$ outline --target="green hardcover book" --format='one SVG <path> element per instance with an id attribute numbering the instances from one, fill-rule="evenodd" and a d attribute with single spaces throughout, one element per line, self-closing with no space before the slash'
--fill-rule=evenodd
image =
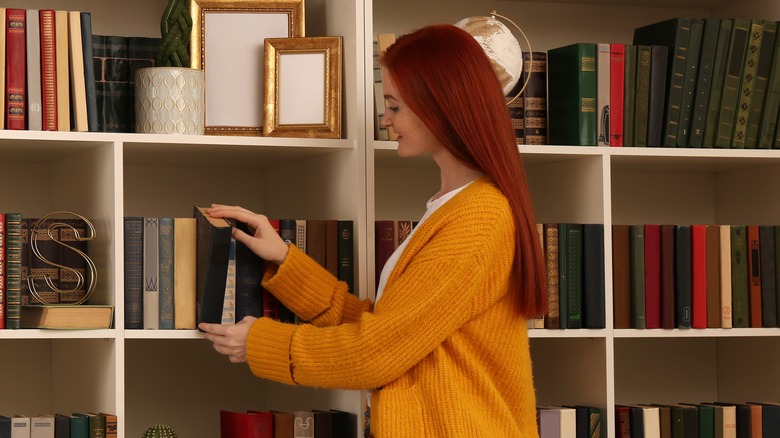
<path id="1" fill-rule="evenodd" d="M 666 20 L 634 29 L 633 44 L 642 45 L 659 45 L 668 47 L 668 78 L 667 83 L 664 116 L 665 123 L 663 133 L 663 146 L 672 147 L 677 146 L 677 141 L 682 99 L 685 71 L 692 19 L 681 17 Z"/>
<path id="2" fill-rule="evenodd" d="M 596 43 L 577 43 L 548 50 L 548 99 L 549 129 L 548 134 L 551 145 L 569 145 L 596 146 L 596 140 Z"/>
<path id="3" fill-rule="evenodd" d="M 568 304 L 568 262 L 568 250 L 567 252 L 568 242 L 567 223 L 558 223 L 558 230 L 558 295 L 559 329 L 567 329 L 568 313 L 569 309 Z"/>
<path id="4" fill-rule="evenodd" d="M 691 113 L 691 119 L 690 130 L 688 140 L 688 147 L 702 148 L 703 144 L 705 125 L 710 93 L 714 64 L 721 24 L 721 20 L 714 18 L 706 18 L 703 24 L 703 33 L 701 41 L 701 45 L 695 89 L 693 106 Z"/>
<path id="5" fill-rule="evenodd" d="M 750 110 L 754 96 L 756 79 L 764 32 L 764 26 L 762 21 L 758 20 L 752 20 L 749 35 L 749 43 L 742 74 L 740 82 L 739 93 L 734 124 L 734 132 L 732 136 L 731 148 L 745 148 L 747 135 L 748 121 Z"/>
<path id="6" fill-rule="evenodd" d="M 70 416 L 70 438 L 90 438 L 89 420 L 87 416 L 83 414 L 74 413 L 74 414 Z"/>
<path id="7" fill-rule="evenodd" d="M 5 226 L 6 232 L 6 270 L 5 274 L 6 278 L 6 328 L 11 329 L 20 329 L 21 305 L 22 261 L 22 215 L 19 213 L 6 213 L 6 222 Z"/>
<path id="8" fill-rule="evenodd" d="M 761 43 L 761 49 L 758 60 L 754 85 L 749 108 L 745 144 L 745 148 L 753 149 L 758 147 L 758 138 L 760 125 L 766 97 L 769 76 L 773 59 L 777 28 L 777 23 L 766 21 L 763 22 L 763 35 Z"/>
<path id="9" fill-rule="evenodd" d="M 174 329 L 174 221 L 174 217 L 160 217 L 158 222 L 159 244 L 159 269 L 158 278 L 159 284 L 158 288 L 159 294 L 159 329 L 165 329 L 170 330 Z"/>
<path id="10" fill-rule="evenodd" d="M 635 141 L 634 134 L 634 118 L 636 95 L 637 45 L 625 45 L 624 76 L 624 93 L 623 136 L 623 146 L 634 146 Z"/>
<path id="11" fill-rule="evenodd" d="M 734 131 L 734 124 L 739 96 L 739 90 L 750 33 L 750 20 L 736 18 L 734 22 L 730 40 L 721 96 L 721 100 L 715 137 L 715 147 L 722 148 L 730 148 Z"/>
<path id="12" fill-rule="evenodd" d="M 566 257 L 567 261 L 566 268 L 566 293 L 567 297 L 566 328 L 571 329 L 582 328 L 582 291 L 583 229 L 582 224 L 570 223 L 565 225 L 566 231 Z"/>
<path id="13" fill-rule="evenodd" d="M 747 242 L 746 227 L 739 225 L 731 225 L 731 265 L 732 299 L 732 326 L 735 328 L 745 328 L 749 327 L 748 276 L 747 261 Z"/>
<path id="14" fill-rule="evenodd" d="M 692 122 L 693 108 L 698 72 L 700 68 L 700 55 L 703 42 L 704 23 L 704 19 L 692 19 L 691 23 L 689 41 L 686 57 L 682 97 L 681 102 L 677 141 L 677 147 L 688 147 L 691 126 Z"/>
<path id="15" fill-rule="evenodd" d="M 733 25 L 733 19 L 721 19 L 717 42 L 715 57 L 713 61 L 712 76 L 704 128 L 704 137 L 702 143 L 702 147 L 712 148 L 715 144 L 715 136 L 718 124 L 718 119 L 725 75 L 727 65 L 727 61 Z"/>
<path id="16" fill-rule="evenodd" d="M 629 226 L 630 251 L 630 276 L 631 280 L 630 297 L 630 307 L 631 327 L 637 329 L 646 329 L 646 323 L 645 313 L 646 307 L 645 299 L 644 244 L 644 225 L 640 224 L 634 224 Z"/>
<path id="17" fill-rule="evenodd" d="M 772 139 L 775 131 L 778 112 L 780 108 L 780 38 L 777 37 L 777 33 L 778 21 L 770 24 L 766 22 L 765 29 L 775 29 L 771 58 L 769 62 L 769 73 L 766 82 L 766 87 L 763 107 L 759 116 L 755 116 L 756 118 L 760 117 L 756 141 L 756 148 L 767 149 L 772 147 Z M 754 123 L 754 113 L 751 113 L 750 125 Z M 768 47 L 765 42 L 762 47 Z M 766 32 L 764 38 L 768 38 Z"/>
<path id="18" fill-rule="evenodd" d="M 652 51 L 651 46 L 645 45 L 638 45 L 637 50 L 636 83 L 635 107 L 634 112 L 634 146 L 641 147 L 647 146 L 649 104 Z"/>
<path id="19" fill-rule="evenodd" d="M 347 283 L 349 291 L 353 294 L 357 295 L 354 285 L 354 266 L 353 255 L 354 251 L 353 246 L 354 241 L 353 236 L 353 222 L 348 220 L 339 220 L 338 225 L 338 279 Z"/>
<path id="20" fill-rule="evenodd" d="M 133 97 L 129 92 L 129 81 L 132 80 L 129 76 L 127 48 L 127 37 L 119 36 L 97 35 L 93 34 L 92 41 L 94 67 L 98 132 L 133 132 L 134 128 L 128 125 L 129 114 L 128 113 Z"/>
<path id="21" fill-rule="evenodd" d="M 647 137 L 646 146 L 659 147 L 663 145 L 664 113 L 666 81 L 667 81 L 667 59 L 668 47 L 654 44 L 651 48 L 650 73 L 648 100 L 647 133 Z"/>

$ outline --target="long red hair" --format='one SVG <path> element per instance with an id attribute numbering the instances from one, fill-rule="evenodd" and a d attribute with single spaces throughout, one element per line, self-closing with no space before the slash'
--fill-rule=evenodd
<path id="1" fill-rule="evenodd" d="M 464 164 L 489 176 L 507 198 L 513 214 L 515 226 L 514 282 L 520 293 L 520 312 L 527 317 L 539 317 L 546 310 L 546 269 L 525 174 L 502 88 L 483 49 L 470 34 L 453 25 L 439 24 L 427 26 L 402 36 L 385 52 L 381 61 L 383 66 L 393 78 L 401 98 L 453 155 Z"/>

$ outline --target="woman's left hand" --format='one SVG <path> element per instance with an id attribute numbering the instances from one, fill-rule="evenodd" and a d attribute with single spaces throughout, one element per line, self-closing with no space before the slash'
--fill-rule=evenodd
<path id="1" fill-rule="evenodd" d="M 201 323 L 197 326 L 204 332 L 204 337 L 213 343 L 213 348 L 219 353 L 227 356 L 232 363 L 237 363 L 246 362 L 246 340 L 250 329 L 253 323 L 257 318 L 248 316 L 235 324 L 224 324 Z"/>

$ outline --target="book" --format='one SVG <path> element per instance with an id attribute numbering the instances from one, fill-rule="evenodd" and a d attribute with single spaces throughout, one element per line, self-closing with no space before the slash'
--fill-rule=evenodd
<path id="1" fill-rule="evenodd" d="M 780 111 L 780 40 L 775 34 L 772 62 L 771 60 L 770 72 L 767 81 L 767 87 L 763 111 L 762 111 L 757 141 L 757 148 L 765 149 L 772 148 L 777 126 L 778 114 Z"/>
<path id="2" fill-rule="evenodd" d="M 610 43 L 597 43 L 596 70 L 597 77 L 596 94 L 597 134 L 597 146 L 609 146 L 610 142 L 610 120 L 611 116 L 610 99 L 610 74 L 611 70 L 610 61 Z"/>
<path id="3" fill-rule="evenodd" d="M 95 80 L 95 95 L 98 132 L 134 132 L 134 125 L 129 125 L 131 104 L 134 105 L 133 96 L 129 94 L 129 82 L 132 80 L 129 75 L 128 52 L 128 37 L 93 34 L 92 43 Z"/>
<path id="4" fill-rule="evenodd" d="M 338 243 L 339 239 L 338 230 L 338 221 L 331 219 L 326 221 L 325 264 L 326 269 L 336 278 L 338 275 L 339 258 L 338 255 Z"/>
<path id="5" fill-rule="evenodd" d="M 650 45 L 651 56 L 648 97 L 647 136 L 647 146 L 656 147 L 663 145 L 664 122 L 668 121 L 664 118 L 665 93 L 667 88 L 668 55 L 668 47 L 660 45 Z"/>
<path id="6" fill-rule="evenodd" d="M 159 300 L 158 303 L 158 328 L 164 330 L 170 330 L 174 329 L 174 221 L 173 217 L 160 217 L 158 220 L 158 240 L 159 256 L 158 287 Z"/>
<path id="7" fill-rule="evenodd" d="M 625 44 L 615 43 L 610 43 L 610 78 L 609 91 L 610 95 L 609 110 L 609 142 L 610 146 L 617 147 L 623 146 L 624 124 L 624 105 L 625 83 Z"/>
<path id="8" fill-rule="evenodd" d="M 22 214 L 14 212 L 5 213 L 5 229 L 6 233 L 5 240 L 6 249 L 5 256 L 6 316 L 6 329 L 20 329 L 21 303 L 22 254 Z"/>
<path id="9" fill-rule="evenodd" d="M 761 45 L 761 49 L 756 68 L 756 73 L 754 81 L 754 87 L 751 98 L 745 137 L 745 148 L 753 149 L 758 147 L 758 140 L 761 121 L 768 88 L 768 82 L 773 60 L 775 56 L 775 44 L 777 29 L 777 23 L 769 21 L 762 21 L 763 33 Z"/>
<path id="10" fill-rule="evenodd" d="M 312 412 L 314 419 L 314 438 L 334 438 L 333 431 L 333 414 L 331 411 L 319 410 L 314 409 Z"/>
<path id="11" fill-rule="evenodd" d="M 582 224 L 582 324 L 582 328 L 601 329 L 606 328 L 605 301 L 604 255 L 604 224 Z"/>
<path id="12" fill-rule="evenodd" d="M 657 224 L 644 224 L 644 278 L 645 300 L 645 320 L 646 328 L 651 329 L 661 328 L 661 225 Z"/>
<path id="13" fill-rule="evenodd" d="M 81 37 L 83 58 L 85 87 L 85 101 L 87 121 L 87 130 L 91 132 L 98 132 L 98 126 L 97 103 L 95 83 L 95 74 L 93 56 L 93 37 L 91 12 L 80 12 Z"/>
<path id="14" fill-rule="evenodd" d="M 348 290 L 356 296 L 358 292 L 355 287 L 354 280 L 354 245 L 353 222 L 349 220 L 338 220 L 338 267 L 337 278 L 341 281 L 347 282 Z"/>
<path id="15" fill-rule="evenodd" d="M 196 322 L 221 323 L 231 235 L 231 225 L 226 219 L 210 217 L 201 207 L 195 206 L 192 215 L 196 218 L 197 242 L 196 295 L 197 299 L 196 312 Z"/>
<path id="16" fill-rule="evenodd" d="M 68 11 L 69 25 L 69 43 L 70 79 L 72 114 L 72 122 L 71 131 L 84 132 L 88 131 L 86 84 L 86 78 L 84 68 L 84 56 L 82 39 L 81 20 L 81 15 L 79 11 Z"/>
<path id="17" fill-rule="evenodd" d="M 597 123 L 596 106 L 596 43 L 576 43 L 548 50 L 547 68 L 548 72 L 548 135 L 550 144 L 559 145 L 596 145 L 596 127 Z"/>
<path id="18" fill-rule="evenodd" d="M 612 271 L 613 275 L 613 323 L 615 329 L 626 329 L 631 327 L 630 308 L 630 292 L 631 286 L 630 263 L 630 245 L 629 226 L 621 224 L 612 224 L 612 259 L 613 267 Z"/>
<path id="19" fill-rule="evenodd" d="M 717 225 L 706 225 L 705 229 L 706 249 L 706 301 L 707 315 L 706 319 L 708 328 L 722 328 L 721 315 L 721 294 L 720 239 L 720 227 Z"/>
<path id="20" fill-rule="evenodd" d="M 710 86 L 708 107 L 705 121 L 704 136 L 702 142 L 702 146 L 711 148 L 715 146 L 716 133 L 718 126 L 718 119 L 721 102 L 721 98 L 727 67 L 728 55 L 733 25 L 733 19 L 725 18 L 720 20 L 720 24 L 715 54 L 713 62 L 711 86 Z"/>
<path id="21" fill-rule="evenodd" d="M 26 438 L 30 437 L 31 429 L 30 421 L 30 417 L 24 415 L 16 414 L 11 417 L 11 438 Z"/>
<path id="22" fill-rule="evenodd" d="M 683 17 L 677 17 L 650 24 L 634 29 L 633 44 L 640 45 L 654 45 L 667 47 L 667 77 L 665 91 L 663 118 L 664 122 L 662 147 L 676 147 L 677 143 L 678 131 L 687 56 L 687 51 L 690 39 L 691 18 Z"/>
<path id="23" fill-rule="evenodd" d="M 58 130 L 57 117 L 57 63 L 56 28 L 55 11 L 52 9 L 39 9 L 40 36 L 41 87 L 42 107 L 42 130 L 53 131 Z"/>
<path id="24" fill-rule="evenodd" d="M 623 135 L 622 146 L 635 146 L 634 133 L 634 116 L 636 96 L 637 46 L 626 44 L 624 47 L 624 64 L 623 85 L 624 89 L 623 98 Z"/>
<path id="25" fill-rule="evenodd" d="M 220 436 L 223 438 L 273 438 L 274 431 L 273 416 L 270 412 L 251 411 L 245 412 L 239 412 L 224 410 L 220 410 Z"/>
<path id="26" fill-rule="evenodd" d="M 6 42 L 7 30 L 6 7 L 0 7 L 0 129 L 6 129 L 5 125 L 6 119 L 6 85 L 5 81 L 6 77 Z"/>
<path id="27" fill-rule="evenodd" d="M 747 243 L 747 264 L 748 286 L 749 324 L 750 327 L 759 328 L 763 326 L 762 321 L 762 306 L 761 275 L 760 244 L 759 227 L 756 225 L 746 225 Z"/>
<path id="28" fill-rule="evenodd" d="M 82 304 L 78 305 L 60 304 L 32 304 L 21 306 L 20 324 L 22 328 L 61 329 L 106 329 L 111 328 L 113 317 L 113 306 L 109 305 Z"/>
<path id="29" fill-rule="evenodd" d="M 732 326 L 735 328 L 744 328 L 749 327 L 749 305 L 748 296 L 749 280 L 747 264 L 747 252 L 748 248 L 746 232 L 746 227 L 742 225 L 730 225 L 730 258 L 731 276 L 730 281 L 731 285 L 732 311 Z"/>
<path id="30" fill-rule="evenodd" d="M 732 255 L 731 242 L 731 227 L 728 225 L 719 225 L 720 269 L 720 300 L 721 304 L 720 308 L 721 328 L 733 328 L 732 292 L 732 278 L 731 259 Z"/>
<path id="31" fill-rule="evenodd" d="M 69 25 L 68 12 L 65 10 L 57 10 L 53 13 L 55 18 L 56 72 L 57 131 L 70 131 L 70 64 L 68 52 L 69 50 Z"/>
<path id="32" fill-rule="evenodd" d="M 55 430 L 55 423 L 53 415 L 36 415 L 30 417 L 30 438 L 54 438 Z"/>
<path id="33" fill-rule="evenodd" d="M 293 422 L 294 438 L 315 438 L 315 423 L 314 414 L 312 411 L 296 410 L 293 413 Z"/>
<path id="34" fill-rule="evenodd" d="M 674 225 L 668 224 L 661 224 L 661 281 L 660 285 L 661 291 L 661 327 L 665 329 L 674 329 L 676 325 L 675 274 L 675 229 Z"/>
<path id="35" fill-rule="evenodd" d="M 159 218 L 155 217 L 144 217 L 144 242 L 143 265 L 144 284 L 143 289 L 143 328 L 155 330 L 159 328 L 159 273 L 160 269 L 159 248 Z"/>
<path id="36" fill-rule="evenodd" d="M 6 55 L 5 66 L 5 129 L 14 130 L 24 130 L 27 126 L 27 112 L 26 59 L 26 9 L 6 8 L 6 26 L 5 51 Z"/>
<path id="37" fill-rule="evenodd" d="M 645 438 L 644 412 L 644 408 L 642 406 L 630 405 L 629 408 L 629 418 L 631 430 L 631 438 Z"/>
<path id="38" fill-rule="evenodd" d="M 616 437 L 623 438 L 632 438 L 631 427 L 631 422 L 630 407 L 627 405 L 615 405 L 615 433 Z"/>
<path id="39" fill-rule="evenodd" d="M 71 438 L 70 431 L 70 416 L 63 414 L 54 414 L 54 438 Z"/>
<path id="40" fill-rule="evenodd" d="M 229 245 L 227 271 L 225 279 L 225 285 L 223 295 L 223 302 L 222 309 L 221 324 L 234 324 L 237 322 L 235 314 L 236 308 L 236 240 L 231 236 Z"/>
<path id="41" fill-rule="evenodd" d="M 680 116 L 678 128 L 677 147 L 688 147 L 689 143 L 691 123 L 698 74 L 700 67 L 700 57 L 704 28 L 704 19 L 692 18 L 690 26 L 689 41 L 686 51 L 686 58 L 682 90 L 682 96 L 680 106 Z"/>
<path id="42" fill-rule="evenodd" d="M 543 225 L 545 256 L 546 261 L 547 283 L 547 310 L 544 319 L 544 327 L 548 329 L 560 329 L 559 298 L 559 263 L 558 224 L 545 223 Z"/>
<path id="43" fill-rule="evenodd" d="M 94 438 L 90 436 L 90 429 L 89 420 L 87 416 L 82 414 L 75 414 L 70 415 L 70 437 L 73 438 Z"/>
<path id="44" fill-rule="evenodd" d="M 638 147 L 642 147 L 647 146 L 650 90 L 652 54 L 652 46 L 646 45 L 637 45 L 636 73 L 635 96 L 634 100 L 635 104 L 634 108 L 633 131 L 634 141 L 633 146 Z"/>
<path id="45" fill-rule="evenodd" d="M 90 438 L 105 438 L 106 434 L 106 417 L 101 414 L 93 412 L 88 412 L 86 413 L 74 413 L 73 416 L 76 417 L 85 417 L 87 420 L 88 429 Z"/>
<path id="46" fill-rule="evenodd" d="M 174 329 L 196 329 L 196 276 L 197 254 L 196 250 L 197 240 L 196 218 L 174 217 L 174 270 L 173 274 L 174 282 L 173 286 L 174 306 Z"/>
<path id="47" fill-rule="evenodd" d="M 6 227 L 5 229 L 6 224 L 5 213 L 0 212 L 0 329 L 6 329 L 6 307 L 7 303 L 6 288 Z"/>
<path id="48" fill-rule="evenodd" d="M 563 255 L 563 251 L 559 251 L 559 266 L 565 266 L 566 273 L 562 278 L 566 280 L 561 282 L 561 295 L 565 292 L 567 305 L 565 322 L 568 329 L 573 329 L 582 328 L 583 304 L 583 275 L 582 271 L 583 263 L 583 225 L 576 223 L 567 223 L 562 225 L 566 236 L 564 245 L 565 255 Z M 559 240 L 562 232 L 559 229 Z M 563 264 L 560 260 L 564 260 Z"/>
<path id="49" fill-rule="evenodd" d="M 236 240 L 235 258 L 236 272 L 236 314 L 235 318 L 237 323 L 247 316 L 260 317 L 263 315 L 263 289 L 262 285 L 263 269 L 263 263 L 262 259 L 243 243 Z M 236 227 L 244 232 L 248 232 L 247 224 L 241 222 L 237 222 Z M 291 238 L 294 240 L 294 221 L 290 221 L 280 220 L 280 232 L 282 229 L 281 224 L 287 222 L 292 222 Z"/>
<path id="50" fill-rule="evenodd" d="M 99 414 L 105 418 L 105 438 L 117 438 L 118 434 L 118 424 L 117 415 L 113 413 L 99 412 Z"/>
<path id="51" fill-rule="evenodd" d="M 567 223 L 559 223 L 558 225 L 558 309 L 560 324 L 559 328 L 564 329 L 568 328 L 568 317 L 569 307 L 568 303 L 569 293 L 568 277 L 569 273 L 568 264 L 568 239 L 569 235 L 567 231 Z"/>
<path id="52" fill-rule="evenodd" d="M 133 216 L 124 218 L 124 319 L 125 329 L 143 329 L 143 298 L 144 282 L 143 265 L 144 243 L 144 217 Z"/>
<path id="53" fill-rule="evenodd" d="M 711 91 L 711 85 L 719 35 L 721 28 L 721 20 L 717 18 L 704 18 L 703 23 L 703 31 L 697 69 L 697 76 L 695 82 L 694 100 L 691 115 L 690 130 L 687 147 L 703 148 L 704 135 Z"/>
<path id="54" fill-rule="evenodd" d="M 523 144 L 534 145 L 548 145 L 547 89 L 547 53 L 542 51 L 523 52 L 523 74 L 517 86 L 521 86 L 527 81 L 527 85 L 521 96 L 517 101 L 521 101 L 523 137 Z"/>
<path id="55" fill-rule="evenodd" d="M 274 438 L 294 438 L 294 421 L 292 412 L 282 411 L 271 411 L 273 416 L 274 432 Z"/>
<path id="56" fill-rule="evenodd" d="M 691 227 L 691 308 L 692 312 L 691 325 L 694 328 L 707 328 L 707 254 L 706 227 L 702 224 L 693 224 Z"/>
<path id="57" fill-rule="evenodd" d="M 726 63 L 726 70 L 724 74 L 717 123 L 715 131 L 714 146 L 721 148 L 730 148 L 733 137 L 736 109 L 739 98 L 739 90 L 750 33 L 750 19 L 734 18 Z"/>
<path id="58" fill-rule="evenodd" d="M 40 23 L 38 9 L 26 9 L 26 27 L 25 34 L 27 47 L 26 52 L 27 109 L 27 130 L 41 131 L 43 125 L 42 108 L 41 66 Z"/>
<path id="59" fill-rule="evenodd" d="M 306 253 L 322 267 L 327 267 L 327 258 L 328 226 L 326 220 L 307 220 L 307 230 Z"/>
<path id="60" fill-rule="evenodd" d="M 691 225 L 675 225 L 675 272 L 676 328 L 692 328 L 692 272 L 691 257 L 692 253 L 691 242 Z"/>
<path id="61" fill-rule="evenodd" d="M 640 329 L 646 329 L 645 265 L 644 258 L 644 247 L 645 243 L 644 234 L 644 225 L 640 224 L 634 224 L 629 226 L 630 249 L 630 269 L 631 279 L 630 300 L 631 322 L 631 328 Z"/>
<path id="62" fill-rule="evenodd" d="M 762 327 L 778 327 L 777 312 L 777 295 L 776 272 L 775 233 L 774 226 L 768 225 L 762 225 L 758 227 L 759 229 L 760 269 Z"/>
<path id="63" fill-rule="evenodd" d="M 392 33 L 381 33 L 377 35 L 377 48 L 379 58 L 386 51 L 388 47 L 394 43 L 396 38 L 396 35 Z M 397 135 L 392 127 L 386 127 L 385 129 L 387 133 L 387 140 L 396 141 Z M 385 104 L 384 97 L 383 93 L 381 99 L 379 102 L 384 109 Z M 380 85 L 381 83 L 381 64 L 379 64 L 380 76 Z"/>
<path id="64" fill-rule="evenodd" d="M 750 26 L 747 50 L 740 80 L 734 124 L 734 130 L 732 134 L 731 145 L 732 148 L 746 148 L 748 121 L 753 100 L 755 95 L 754 91 L 764 32 L 764 26 L 762 20 L 752 20 Z"/>

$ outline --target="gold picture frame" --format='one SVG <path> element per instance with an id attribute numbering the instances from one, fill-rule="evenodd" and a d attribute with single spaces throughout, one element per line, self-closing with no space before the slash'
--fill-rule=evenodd
<path id="1" fill-rule="evenodd" d="M 271 38 L 265 39 L 265 86 L 263 134 L 266 136 L 308 138 L 341 138 L 342 64 L 342 37 L 338 36 L 323 37 Z"/>
<path id="2" fill-rule="evenodd" d="M 258 136 L 262 135 L 264 86 L 263 61 L 264 39 L 274 37 L 305 37 L 304 0 L 192 0 L 191 13 L 193 24 L 190 43 L 191 53 L 191 68 L 203 69 L 205 78 L 205 134 Z"/>

